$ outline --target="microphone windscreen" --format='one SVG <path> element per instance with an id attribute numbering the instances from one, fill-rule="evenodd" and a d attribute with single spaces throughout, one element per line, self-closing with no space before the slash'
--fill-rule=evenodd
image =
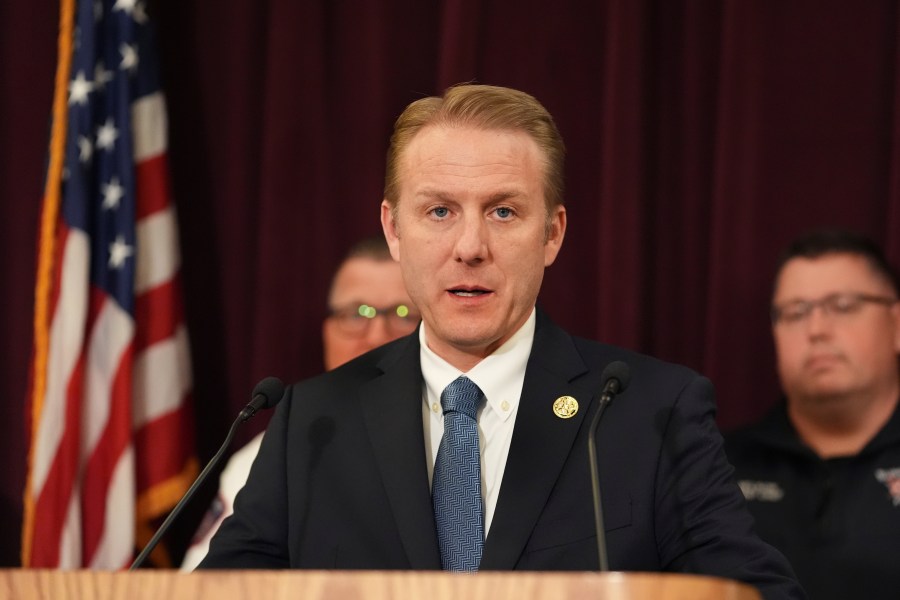
<path id="1" fill-rule="evenodd" d="M 253 390 L 252 398 L 256 399 L 259 395 L 265 398 L 265 402 L 259 407 L 264 409 L 272 408 L 280 402 L 285 390 L 285 386 L 281 380 L 276 377 L 266 377 L 257 384 Z"/>
<path id="2" fill-rule="evenodd" d="M 602 373 L 601 380 L 605 389 L 607 383 L 612 379 L 618 380 L 619 384 L 617 393 L 623 392 L 628 386 L 630 382 L 630 369 L 626 363 L 622 361 L 614 361 L 606 366 Z"/>

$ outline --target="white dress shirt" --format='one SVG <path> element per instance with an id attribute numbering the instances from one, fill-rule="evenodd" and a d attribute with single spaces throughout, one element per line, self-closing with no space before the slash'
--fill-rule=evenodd
<path id="1" fill-rule="evenodd" d="M 423 419 L 425 438 L 426 461 L 430 484 L 438 450 L 443 433 L 443 413 L 440 400 L 442 391 L 453 381 L 464 374 L 477 385 L 485 395 L 486 401 L 478 410 L 478 422 L 485 532 L 487 537 L 495 510 L 511 441 L 528 359 L 531 351 L 535 331 L 536 315 L 534 309 L 526 322 L 508 341 L 466 373 L 461 372 L 434 353 L 428 346 L 425 323 L 419 330 L 421 366 L 424 380 L 423 401 Z"/>

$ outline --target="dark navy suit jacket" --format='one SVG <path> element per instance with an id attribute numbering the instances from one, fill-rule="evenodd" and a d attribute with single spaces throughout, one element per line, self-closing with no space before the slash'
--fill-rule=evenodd
<path id="1" fill-rule="evenodd" d="M 715 424 L 712 383 L 688 369 L 607 345 L 572 337 L 538 311 L 536 331 L 496 510 L 484 548 L 480 570 L 596 570 L 598 562 L 586 435 L 602 387 L 601 373 L 608 363 L 619 359 L 630 365 L 631 383 L 606 409 L 597 434 L 598 461 L 610 569 L 626 571 L 674 571 L 723 576 L 756 585 L 767 598 L 804 598 L 784 557 L 757 537 L 722 447 L 722 438 Z M 441 569 L 426 466 L 419 339 L 416 333 L 370 352 L 330 372 L 291 386 L 271 421 L 246 485 L 236 498 L 235 514 L 223 523 L 201 568 L 415 569 Z M 563 395 L 575 397 L 580 408 L 571 419 L 556 417 L 551 405 Z"/>

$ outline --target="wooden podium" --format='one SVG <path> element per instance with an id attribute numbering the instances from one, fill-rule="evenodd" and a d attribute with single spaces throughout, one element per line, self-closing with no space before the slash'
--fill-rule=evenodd
<path id="1" fill-rule="evenodd" d="M 476 575 L 447 573 L 432 571 L 206 571 L 191 573 L 163 570 L 147 570 L 130 572 L 0 569 L 0 600 L 400 600 L 761 600 L 758 591 L 751 586 L 726 579 L 694 575 L 614 572 L 604 573 L 582 572 L 484 572 Z"/>

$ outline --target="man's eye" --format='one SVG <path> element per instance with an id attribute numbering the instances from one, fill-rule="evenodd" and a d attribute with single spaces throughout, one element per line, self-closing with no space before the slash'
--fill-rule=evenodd
<path id="1" fill-rule="evenodd" d="M 508 207 L 500 207 L 495 210 L 496 215 L 502 219 L 506 219 L 511 218 L 514 214 L 512 209 Z"/>
<path id="2" fill-rule="evenodd" d="M 830 308 L 838 313 L 850 313 L 855 311 L 859 307 L 860 303 L 854 298 L 841 296 L 843 297 L 835 297 L 830 303 Z"/>
<path id="3" fill-rule="evenodd" d="M 809 312 L 809 309 L 806 305 L 800 304 L 786 307 L 782 310 L 781 315 L 782 319 L 787 322 L 795 322 L 804 319 Z"/>
<path id="4" fill-rule="evenodd" d="M 446 207 L 437 207 L 431 210 L 432 215 L 438 218 L 446 218 L 449 214 L 449 209 Z"/>

